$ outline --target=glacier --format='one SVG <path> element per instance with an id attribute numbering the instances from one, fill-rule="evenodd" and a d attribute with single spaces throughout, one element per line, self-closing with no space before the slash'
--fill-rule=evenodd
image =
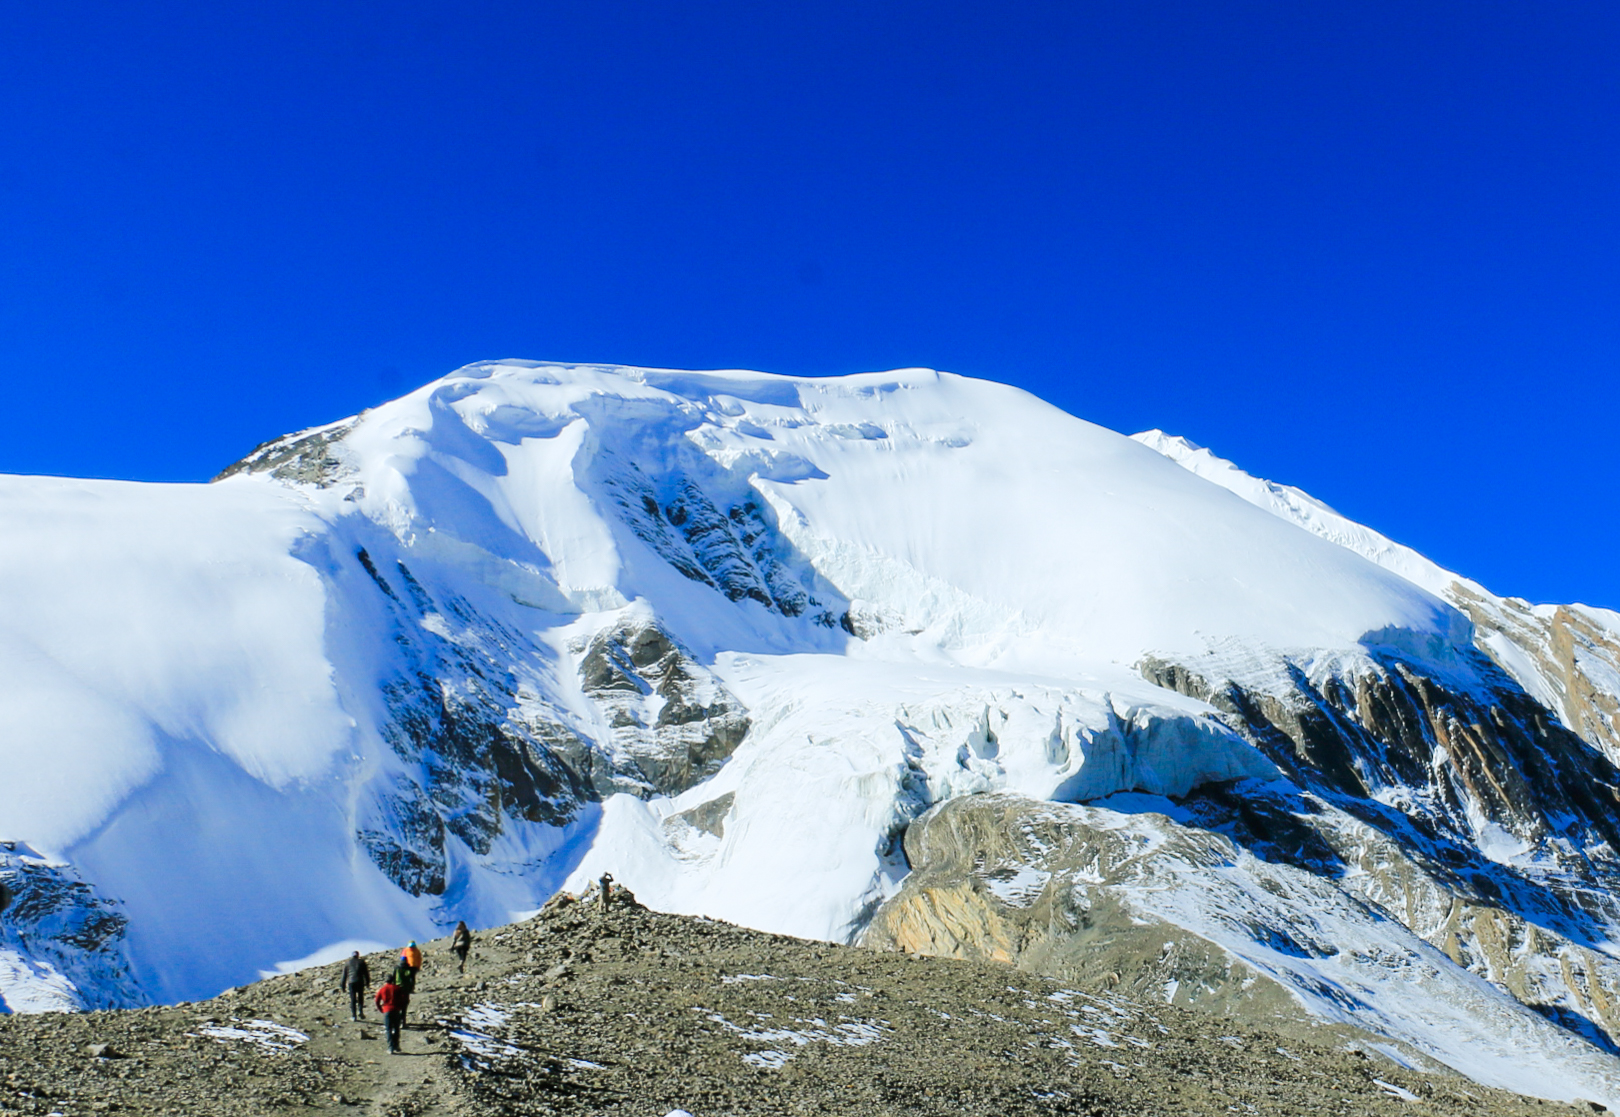
<path id="1" fill-rule="evenodd" d="M 1620 754 L 1620 615 L 1499 598 L 1313 501 L 1158 431 L 1127 439 L 1009 386 L 920 369 L 829 378 L 500 361 L 474 364 L 361 415 L 266 442 L 210 484 L 166 485 L 34 477 L 0 477 L 0 850 L 0 896 L 54 897 L 0 908 L 0 998 L 14 1012 L 196 999 L 356 942 L 428 938 L 452 923 L 502 924 L 609 870 L 652 907 L 844 942 L 901 920 L 923 874 L 907 843 L 947 805 L 1017 801 L 1111 820 L 1122 795 L 1151 796 L 1175 826 L 1221 830 L 1210 795 L 1255 804 L 1308 800 L 1332 840 L 1404 865 L 1439 898 L 1465 887 L 1424 858 L 1483 863 L 1495 895 L 1469 895 L 1570 947 L 1601 988 L 1614 947 L 1613 850 L 1600 809 Z M 1568 980 L 1539 973 L 1536 989 L 1453 950 L 1387 893 L 1385 876 L 1256 868 L 1257 832 L 1220 879 L 1238 895 L 1279 886 L 1334 913 L 1335 957 L 1375 943 L 1389 956 L 1423 959 L 1424 982 L 1369 981 L 1353 1012 L 1290 974 L 1354 983 L 1354 966 L 1272 966 L 1295 1004 L 1388 1041 L 1391 1052 L 1480 1075 L 1532 1044 L 1513 1089 L 1620 1102 L 1614 1047 Z M 1118 884 L 1135 914 L 1197 933 L 1232 959 L 1264 960 L 1168 872 L 1162 885 Z M 1494 718 L 1505 726 L 1467 755 L 1432 740 L 1419 764 L 1391 749 L 1376 716 L 1414 694 L 1435 725 Z M 984 889 L 1012 908 L 1063 875 L 1027 849 Z M 1503 776 L 1539 757 L 1554 757 L 1551 775 Z"/>

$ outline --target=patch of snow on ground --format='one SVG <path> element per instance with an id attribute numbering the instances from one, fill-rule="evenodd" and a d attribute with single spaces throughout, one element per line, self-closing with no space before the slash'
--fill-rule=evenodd
<path id="1" fill-rule="evenodd" d="M 1411 1102 L 1416 1102 L 1421 1099 L 1415 1094 L 1397 1085 L 1376 1078 L 1372 1080 L 1375 1084 L 1394 1096 L 1404 1101 Z"/>
<path id="2" fill-rule="evenodd" d="M 989 890 L 1008 907 L 1024 908 L 1033 903 L 1045 888 L 1052 874 L 1026 865 L 1020 867 L 1009 876 L 985 875 L 984 881 Z"/>
<path id="3" fill-rule="evenodd" d="M 213 1039 L 217 1042 L 228 1044 L 238 1042 L 250 1043 L 273 1052 L 287 1052 L 309 1040 L 307 1035 L 292 1028 L 269 1021 L 257 1019 L 242 1021 L 233 1018 L 231 1025 L 210 1024 L 200 1027 L 194 1035 Z"/>
<path id="4" fill-rule="evenodd" d="M 497 1030 L 503 1028 L 511 1021 L 511 1011 L 503 1006 L 488 1002 L 482 1002 L 464 1012 L 464 1021 L 475 1028 L 486 1030 Z"/>
<path id="5" fill-rule="evenodd" d="M 460 1057 L 463 1066 L 473 1071 L 488 1071 L 507 1061 L 524 1057 L 525 1050 L 494 1034 L 504 1029 L 511 1020 L 511 1007 L 491 1002 L 480 1002 L 463 1013 L 460 1024 L 447 1026 L 447 1035 L 463 1051 Z"/>
<path id="6" fill-rule="evenodd" d="M 821 1018 L 797 1019 L 793 1023 L 809 1026 L 801 1028 L 759 1028 L 736 1024 L 720 1013 L 694 1007 L 709 1020 L 745 1039 L 756 1043 L 783 1044 L 800 1047 L 815 1043 L 856 1047 L 879 1042 L 887 1028 L 880 1022 L 845 1018 L 833 1025 Z M 743 1054 L 742 1061 L 769 1069 L 778 1069 L 793 1057 L 791 1053 L 775 1049 Z"/>

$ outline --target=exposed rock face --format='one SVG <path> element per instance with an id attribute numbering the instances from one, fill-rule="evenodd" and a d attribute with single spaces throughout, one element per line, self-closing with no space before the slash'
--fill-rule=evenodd
<path id="1" fill-rule="evenodd" d="M 543 654 L 532 640 L 481 615 L 467 600 L 450 594 L 438 601 L 399 559 L 387 570 L 363 547 L 354 558 L 385 599 L 398 669 L 381 686 L 386 713 L 380 729 L 401 765 L 381 783 L 357 836 L 376 863 L 400 886 L 414 895 L 443 893 L 447 885 L 445 839 L 452 834 L 477 854 L 487 854 L 509 817 L 561 826 L 576 817 L 581 803 L 596 797 L 592 768 L 593 750 L 567 715 L 540 698 L 526 676 Z"/>
<path id="2" fill-rule="evenodd" d="M 731 499 L 715 495 L 685 471 L 671 471 L 655 478 L 635 463 L 604 453 L 599 466 L 602 488 L 633 533 L 687 578 L 713 587 L 732 601 L 750 600 L 785 617 L 805 617 L 826 628 L 838 625 L 846 607 L 834 588 L 821 583 L 807 562 L 795 558 L 757 493 L 748 490 Z M 716 491 L 728 488 L 719 478 L 711 484 Z"/>
<path id="3" fill-rule="evenodd" d="M 728 792 L 688 810 L 676 813 L 664 822 L 666 827 L 683 825 L 688 826 L 701 833 L 716 838 L 724 837 L 725 822 L 732 809 L 735 799 L 735 792 Z"/>
<path id="4" fill-rule="evenodd" d="M 1205 790 L 1192 804 L 1205 824 L 1231 833 L 1266 857 L 1342 877 L 1348 889 L 1377 905 L 1455 960 L 1571 1030 L 1613 1051 L 1620 1031 L 1615 992 L 1620 986 L 1620 963 L 1603 950 L 1620 909 L 1615 898 L 1620 881 L 1620 774 L 1608 758 L 1570 731 L 1505 675 L 1476 662 L 1474 680 L 1446 679 L 1396 659 L 1365 660 L 1346 672 L 1313 676 L 1296 666 L 1291 672 L 1292 693 L 1268 694 L 1225 680 L 1213 683 L 1163 663 L 1144 662 L 1143 673 L 1163 685 L 1208 700 L 1294 779 L 1316 806 L 1292 811 L 1268 796 Z"/>
<path id="5" fill-rule="evenodd" d="M 389 660 L 400 665 L 383 683 L 382 733 L 400 764 L 377 782 L 356 836 L 389 878 L 414 895 L 441 895 L 449 886 L 446 840 L 452 835 L 477 855 L 487 855 L 512 818 L 562 827 L 577 818 L 583 805 L 621 791 L 644 797 L 676 794 L 713 774 L 740 743 L 750 723 L 741 703 L 652 618 L 625 619 L 610 625 L 580 647 L 576 686 L 600 717 L 586 718 L 543 697 L 567 683 L 566 664 L 531 638 L 486 616 L 464 597 L 429 588 L 401 559 L 385 564 L 362 547 L 354 555 L 389 617 Z"/>
<path id="6" fill-rule="evenodd" d="M 1584 740 L 1600 748 L 1614 763 L 1620 763 L 1620 645 L 1614 626 L 1600 623 L 1598 612 L 1578 605 L 1534 606 L 1517 598 L 1499 599 L 1460 579 L 1452 584 L 1444 595 L 1475 623 L 1477 645 L 1534 694 L 1559 715 L 1565 725 Z"/>
<path id="7" fill-rule="evenodd" d="M 1556 1051 L 1604 1082 L 1615 1072 L 1608 1041 L 1575 1010 L 1546 1004 L 1539 1013 L 1449 965 L 1442 953 L 1391 916 L 1433 912 L 1454 932 L 1448 943 L 1491 943 L 1509 924 L 1450 900 L 1394 849 L 1364 835 L 1357 863 L 1338 863 L 1336 873 L 1264 858 L 1288 846 L 1303 860 L 1337 857 L 1330 841 L 1351 845 L 1358 823 L 1318 801 L 1290 801 L 1260 786 L 1246 786 L 1225 801 L 1191 799 L 1175 820 L 1127 801 L 1101 807 L 1046 803 L 1003 794 L 954 799 L 927 812 L 907 833 L 905 847 L 914 872 L 876 915 L 863 940 L 869 946 L 961 958 L 1002 960 L 1097 991 L 1112 990 L 1257 1022 L 1284 1024 L 1309 1016 L 1355 1025 L 1422 1066 L 1450 1045 L 1452 1065 L 1478 1078 L 1480 1068 L 1456 1065 L 1454 1040 L 1486 1026 L 1511 1029 L 1531 1049 Z M 1517 937 L 1518 974 L 1544 979 L 1558 968 L 1588 976 L 1564 941 Z M 1421 989 L 1446 1011 L 1425 1017 L 1360 1011 L 1393 988 Z M 1386 895 L 1404 886 L 1411 910 L 1385 908 L 1369 895 L 1361 874 L 1372 874 Z M 1251 832 L 1231 816 L 1237 811 L 1273 837 L 1273 845 L 1244 848 Z M 1585 1007 L 1612 997 L 1612 974 L 1601 975 L 1602 990 Z M 1517 993 L 1535 986 L 1534 980 L 1504 982 Z"/>
<path id="8" fill-rule="evenodd" d="M 653 623 L 627 620 L 599 632 L 585 647 L 579 669 L 584 693 L 602 707 L 620 763 L 609 775 L 606 789 L 627 790 L 644 796 L 677 794 L 713 775 L 741 742 L 751 724 L 741 703 L 662 628 Z"/>
<path id="9" fill-rule="evenodd" d="M 54 865 L 22 843 L 0 841 L 0 1005 L 7 1011 L 62 1011 L 131 1007 L 143 1001 L 123 948 L 127 921 L 116 903 L 98 894 L 91 886 L 78 879 L 71 868 Z M 32 979 L 21 992 L 12 991 L 10 977 L 25 975 Z M 11 1003 L 19 995 L 29 999 Z"/>
<path id="10" fill-rule="evenodd" d="M 1527 844 L 1546 843 L 1549 856 L 1580 859 L 1620 849 L 1620 769 L 1552 717 L 1550 713 L 1480 655 L 1463 665 L 1470 672 L 1451 678 L 1394 657 L 1375 655 L 1317 665 L 1279 659 L 1274 677 L 1287 683 L 1268 691 L 1227 679 L 1205 679 L 1191 669 L 1150 658 L 1141 663 L 1142 674 L 1159 685 L 1207 701 L 1302 786 L 1351 801 L 1401 799 L 1399 809 L 1429 837 L 1479 843 L 1483 827 L 1496 825 Z"/>
<path id="11" fill-rule="evenodd" d="M 214 477 L 215 482 L 240 473 L 267 473 L 281 481 L 325 487 L 342 478 L 347 470 L 338 450 L 343 438 L 355 425 L 352 420 L 286 435 L 265 442 Z"/>
<path id="12" fill-rule="evenodd" d="M 1211 936 L 1206 922 L 1175 914 L 1144 932 L 1140 894 L 1151 876 L 1170 880 L 1178 863 L 1243 862 L 1249 875 L 1297 870 L 1328 891 L 1332 903 L 1362 905 L 1372 920 L 1384 915 L 1540 1014 L 1605 1051 L 1620 1051 L 1620 963 L 1607 952 L 1620 880 L 1619 771 L 1481 655 L 1465 655 L 1448 676 L 1389 653 L 1319 660 L 1278 657 L 1261 671 L 1250 658 L 1227 676 L 1218 656 L 1193 667 L 1150 658 L 1140 665 L 1145 678 L 1208 703 L 1288 777 L 1288 782 L 1207 784 L 1179 799 L 1171 844 L 1139 863 L 1117 826 L 1098 828 L 1023 801 L 947 804 L 908 832 L 905 849 L 915 872 L 873 922 L 868 941 L 920 952 L 995 958 L 1105 986 L 1117 980 L 1142 996 L 1157 985 L 1187 1003 L 1245 1015 L 1274 1013 L 1281 1001 L 1263 994 L 1266 952 L 1315 958 L 1348 948 L 1352 937 L 1312 946 L 1287 915 L 1252 904 L 1239 934 Z M 1170 957 L 1193 959 L 1193 977 L 1166 971 Z M 1303 1001 L 1331 1017 L 1333 995 L 1314 1005 L 1308 988 Z M 1091 881 L 1067 891 L 1047 884 L 1060 878 Z M 1161 959 L 1149 940 L 1175 945 Z M 1301 997 L 1299 982 L 1280 983 Z"/>

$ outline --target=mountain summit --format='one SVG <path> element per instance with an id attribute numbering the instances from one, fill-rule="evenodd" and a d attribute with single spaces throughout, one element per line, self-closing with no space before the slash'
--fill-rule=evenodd
<path id="1" fill-rule="evenodd" d="M 1411 1067 L 1443 1066 L 1522 1093 L 1619 1101 L 1620 614 L 1499 598 L 1313 501 L 1158 431 L 1126 439 L 1006 386 L 921 369 L 824 379 L 504 361 L 472 365 L 363 415 L 268 442 L 205 486 L 0 477 L 0 763 L 0 995 L 14 1012 L 197 999 L 248 979 L 468 923 L 494 926 L 609 870 L 652 907 L 813 938 L 1004 961 L 1151 999 L 1254 1019 L 1332 1022 Z"/>

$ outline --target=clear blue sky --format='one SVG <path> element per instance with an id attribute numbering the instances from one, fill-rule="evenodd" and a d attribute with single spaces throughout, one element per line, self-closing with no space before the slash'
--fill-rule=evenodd
<path id="1" fill-rule="evenodd" d="M 1016 383 L 1081 416 L 1125 432 L 1158 426 L 1208 445 L 1253 472 L 1292 483 L 1502 593 L 1620 607 L 1620 500 L 1616 456 L 1620 371 L 1620 11 L 1612 2 L 1272 2 L 995 4 L 526 3 L 57 3 L 0 5 L 0 471 L 150 479 L 204 479 L 266 437 L 355 412 L 474 359 L 503 356 L 824 374 L 921 364 Z"/>

